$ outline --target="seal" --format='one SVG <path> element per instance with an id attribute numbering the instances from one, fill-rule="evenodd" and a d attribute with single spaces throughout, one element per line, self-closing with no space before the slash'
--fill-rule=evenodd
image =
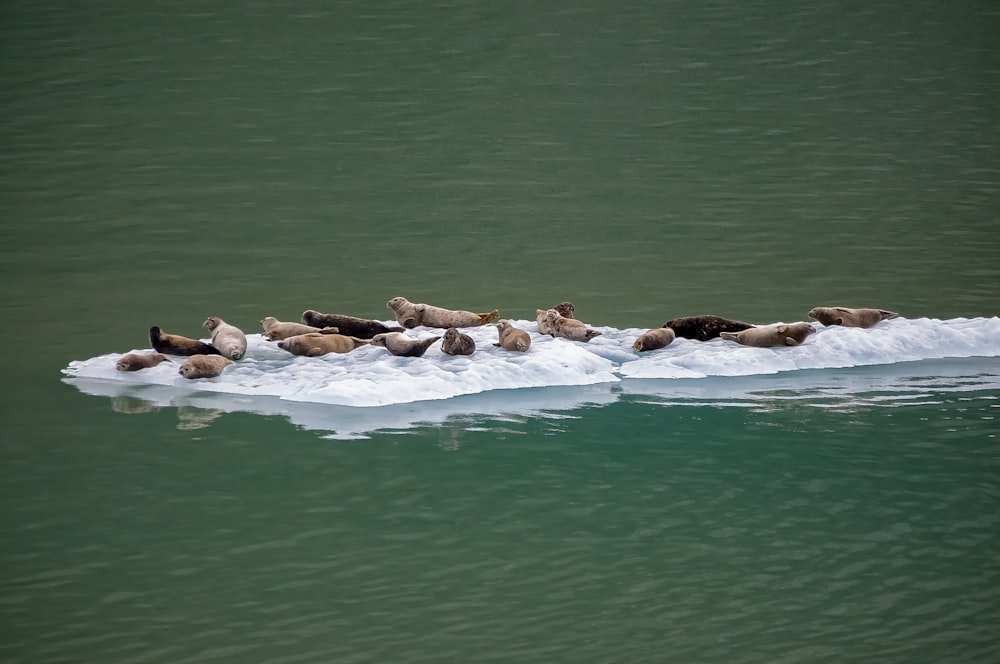
<path id="1" fill-rule="evenodd" d="M 546 319 L 548 309 L 536 309 L 536 321 L 539 334 L 548 334 L 554 337 Z M 550 307 L 566 318 L 574 319 L 575 308 L 573 304 L 567 301 Z"/>
<path id="2" fill-rule="evenodd" d="M 528 332 L 514 327 L 508 319 L 503 319 L 495 323 L 498 331 L 499 343 L 495 343 L 494 346 L 503 347 L 506 351 L 524 352 L 528 350 L 531 344 L 530 336 Z"/>
<path id="3" fill-rule="evenodd" d="M 554 309 L 548 309 L 546 315 L 546 322 L 551 330 L 550 334 L 554 337 L 560 337 L 576 341 L 587 342 L 593 338 L 601 335 L 601 332 L 589 328 L 581 321 L 564 317 L 559 312 Z"/>
<path id="4" fill-rule="evenodd" d="M 226 367 L 233 364 L 233 361 L 226 357 L 218 355 L 204 355 L 199 354 L 191 356 L 180 368 L 178 373 L 187 379 L 210 378 L 219 376 Z"/>
<path id="5" fill-rule="evenodd" d="M 301 316 L 304 324 L 318 328 L 336 327 L 340 330 L 339 334 L 365 339 L 370 339 L 377 334 L 391 332 L 403 332 L 404 328 L 386 325 L 379 321 L 338 314 L 327 314 L 312 310 L 305 310 Z"/>
<path id="6" fill-rule="evenodd" d="M 319 328 L 295 322 L 282 322 L 273 317 L 266 317 L 260 321 L 264 332 L 264 336 L 271 341 L 276 341 L 285 339 L 292 336 L 303 334 L 316 333 L 335 334 L 339 332 L 339 328 L 333 327 L 329 327 Z"/>
<path id="7" fill-rule="evenodd" d="M 460 332 L 454 327 L 450 327 L 445 332 L 442 338 L 441 351 L 449 355 L 471 355 L 476 349 L 475 341 L 468 335 Z"/>
<path id="8" fill-rule="evenodd" d="M 423 355 L 431 344 L 439 340 L 441 336 L 436 336 L 420 339 L 412 339 L 403 333 L 395 332 L 376 334 L 370 341 L 371 345 L 385 347 L 389 353 L 395 356 L 410 357 L 419 357 Z"/>
<path id="9" fill-rule="evenodd" d="M 367 345 L 370 341 L 336 333 L 312 332 L 306 334 L 294 335 L 278 342 L 277 346 L 295 355 L 315 357 L 324 355 L 328 353 L 346 353 L 354 350 L 362 345 Z"/>
<path id="10" fill-rule="evenodd" d="M 678 318 L 666 322 L 662 327 L 672 329 L 677 337 L 702 341 L 706 341 L 720 337 L 720 332 L 738 332 L 755 327 L 750 324 L 713 315 L 701 315 L 690 317 Z"/>
<path id="11" fill-rule="evenodd" d="M 633 345 L 633 349 L 640 352 L 654 350 L 662 348 L 673 342 L 675 338 L 675 332 L 670 328 L 661 327 L 649 330 L 638 337 Z"/>
<path id="12" fill-rule="evenodd" d="M 405 328 L 410 329 L 419 326 L 442 328 L 455 327 L 475 327 L 485 325 L 494 321 L 499 317 L 499 311 L 495 309 L 488 313 L 474 313 L 470 311 L 447 309 L 422 303 L 415 304 L 403 297 L 394 297 L 387 302 L 387 307 L 393 312 L 398 323 Z"/>
<path id="13" fill-rule="evenodd" d="M 130 353 L 123 356 L 117 361 L 115 366 L 116 370 L 125 372 L 136 371 L 156 366 L 162 362 L 171 362 L 171 360 L 164 355 L 159 353 L 141 354 Z"/>
<path id="14" fill-rule="evenodd" d="M 825 326 L 838 325 L 848 327 L 870 328 L 880 322 L 899 317 L 898 313 L 885 310 L 870 308 L 822 307 L 815 307 L 808 312 L 808 316 L 816 320 Z"/>
<path id="15" fill-rule="evenodd" d="M 780 324 L 758 327 L 754 327 L 738 332 L 721 332 L 720 337 L 725 340 L 734 341 L 742 345 L 758 347 L 791 346 L 800 345 L 810 335 L 816 331 L 809 322 L 800 322 L 791 324 Z"/>
<path id="16" fill-rule="evenodd" d="M 245 335 L 239 328 L 227 323 L 218 316 L 210 316 L 202 324 L 212 333 L 212 344 L 223 355 L 233 360 L 239 360 L 245 355 L 247 347 L 247 340 Z"/>
<path id="17" fill-rule="evenodd" d="M 178 335 L 165 333 L 157 326 L 151 326 L 149 330 L 149 337 L 154 350 L 160 353 L 178 356 L 190 356 L 199 354 L 212 355 L 221 354 L 217 349 L 198 340 Z"/>

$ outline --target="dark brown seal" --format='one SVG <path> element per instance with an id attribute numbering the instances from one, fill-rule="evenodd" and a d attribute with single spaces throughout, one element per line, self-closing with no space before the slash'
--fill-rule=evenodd
<path id="1" fill-rule="evenodd" d="M 178 335 L 165 333 L 157 326 L 151 326 L 149 330 L 149 336 L 153 349 L 160 353 L 178 356 L 191 356 L 200 354 L 209 355 L 220 355 L 221 353 L 215 348 L 198 340 Z"/>
<path id="2" fill-rule="evenodd" d="M 898 317 L 898 313 L 885 310 L 870 308 L 822 307 L 817 307 L 810 310 L 808 315 L 825 326 L 837 325 L 847 327 L 869 328 L 884 320 L 888 320 Z"/>
<path id="3" fill-rule="evenodd" d="M 218 377 L 226 367 L 233 364 L 233 361 L 226 357 L 218 355 L 193 355 L 180 367 L 179 372 L 182 376 L 189 379 L 206 378 Z"/>
<path id="4" fill-rule="evenodd" d="M 495 343 L 494 346 L 502 347 L 506 350 L 516 352 L 526 352 L 529 348 L 531 344 L 530 334 L 525 331 L 514 327 L 507 318 L 497 322 L 496 325 L 498 331 L 499 343 Z"/>
<path id="5" fill-rule="evenodd" d="M 472 355 L 476 349 L 475 341 L 468 335 L 460 332 L 454 327 L 450 327 L 445 332 L 442 338 L 441 351 L 449 355 Z"/>
<path id="6" fill-rule="evenodd" d="M 675 338 L 675 332 L 670 328 L 662 327 L 649 330 L 638 337 L 633 345 L 633 349 L 640 352 L 654 350 L 662 348 L 673 342 Z"/>
<path id="7" fill-rule="evenodd" d="M 666 322 L 662 327 L 672 329 L 677 337 L 702 341 L 707 341 L 719 337 L 721 332 L 739 332 L 755 326 L 741 321 L 732 320 L 713 315 L 700 315 L 691 317 L 678 318 Z"/>
<path id="8" fill-rule="evenodd" d="M 159 353 L 141 354 L 130 353 L 121 357 L 116 363 L 116 370 L 125 372 L 136 371 L 156 366 L 162 362 L 171 362 L 165 355 Z"/>
<path id="9" fill-rule="evenodd" d="M 743 345 L 758 347 L 793 346 L 801 344 L 807 337 L 815 332 L 812 324 L 805 322 L 789 324 L 780 324 L 758 327 L 754 327 L 738 332 L 720 332 L 720 337 L 725 340 L 734 341 Z"/>
<path id="10" fill-rule="evenodd" d="M 436 336 L 420 339 L 412 339 L 403 333 L 392 332 L 375 335 L 371 340 L 371 345 L 385 347 L 389 353 L 395 356 L 410 357 L 419 357 L 423 355 L 431 344 L 439 340 L 441 336 Z"/>
<path id="11" fill-rule="evenodd" d="M 377 334 L 392 332 L 404 332 L 403 328 L 394 326 L 388 326 L 378 321 L 339 314 L 327 314 L 312 310 L 306 310 L 302 315 L 302 319 L 305 324 L 316 328 L 337 327 L 341 334 L 369 340 Z"/>

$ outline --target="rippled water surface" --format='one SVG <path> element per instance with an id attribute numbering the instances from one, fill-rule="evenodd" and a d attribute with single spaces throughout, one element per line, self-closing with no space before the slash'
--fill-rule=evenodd
<path id="1" fill-rule="evenodd" d="M 518 389 L 361 409 L 287 402 L 266 389 L 250 396 L 62 382 L 69 363 L 146 346 L 149 325 L 193 337 L 210 314 L 255 333 L 264 315 L 295 321 L 305 308 L 384 319 L 392 296 L 533 321 L 535 309 L 569 299 L 586 322 L 619 330 L 655 327 L 677 316 L 710 313 L 757 322 L 802 320 L 813 305 L 888 307 L 909 321 L 996 320 L 999 276 L 1000 12 L 989 1 L 953 6 L 933 2 L 542 4 L 392 2 L 378 3 L 7 3 L 0 11 L 0 299 L 6 391 L 0 405 L 0 657 L 4 662 L 817 662 L 1000 662 L 1000 470 L 998 362 L 987 334 L 971 357 L 932 351 L 916 326 L 910 356 L 905 333 L 882 364 L 755 373 L 744 365 L 701 379 L 632 378 L 615 384 Z"/>

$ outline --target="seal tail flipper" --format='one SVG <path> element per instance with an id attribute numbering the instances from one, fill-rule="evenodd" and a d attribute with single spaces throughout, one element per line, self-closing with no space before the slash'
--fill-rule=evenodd
<path id="1" fill-rule="evenodd" d="M 720 338 L 725 340 L 734 341 L 738 341 L 738 333 L 734 332 L 720 332 Z"/>
<path id="2" fill-rule="evenodd" d="M 321 328 L 319 331 L 320 334 L 339 334 L 339 327 L 328 327 Z"/>
<path id="3" fill-rule="evenodd" d="M 495 321 L 499 318 L 499 311 L 495 309 L 488 313 L 483 313 L 477 314 L 479 317 L 483 325 L 491 323 Z"/>
<path id="4" fill-rule="evenodd" d="M 634 350 L 638 351 L 642 351 L 644 350 L 642 341 L 638 339 L 637 339 L 632 346 Z"/>
<path id="5" fill-rule="evenodd" d="M 885 320 L 897 318 L 899 315 L 898 313 L 884 310 L 879 310 L 880 315 L 882 320 Z"/>
<path id="6" fill-rule="evenodd" d="M 799 342 L 795 339 L 791 337 L 785 337 L 785 345 L 790 346 L 795 346 L 799 345 Z"/>

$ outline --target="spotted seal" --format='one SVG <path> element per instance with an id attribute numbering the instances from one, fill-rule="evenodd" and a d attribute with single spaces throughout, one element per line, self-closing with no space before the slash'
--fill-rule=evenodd
<path id="1" fill-rule="evenodd" d="M 506 351 L 523 352 L 528 350 L 531 344 L 531 339 L 529 333 L 513 326 L 510 321 L 505 318 L 495 323 L 498 331 L 499 342 L 494 344 L 494 346 L 503 347 Z"/>
<path id="2" fill-rule="evenodd" d="M 896 318 L 900 315 L 895 312 L 871 308 L 823 307 L 815 307 L 808 312 L 809 317 L 816 320 L 825 326 L 832 326 L 837 325 L 847 327 L 869 328 L 884 320 Z"/>
<path id="3" fill-rule="evenodd" d="M 226 367 L 233 364 L 232 359 L 218 355 L 199 355 L 192 355 L 179 369 L 179 374 L 188 379 L 210 378 L 219 376 Z"/>
<path id="4" fill-rule="evenodd" d="M 601 335 L 601 332 L 589 328 L 581 321 L 574 319 L 567 318 L 554 309 L 548 309 L 546 315 L 546 322 L 551 330 L 550 334 L 555 337 L 560 337 L 576 341 L 584 342 L 588 342 L 593 338 Z"/>
<path id="5" fill-rule="evenodd" d="M 445 332 L 442 338 L 441 351 L 449 355 L 472 355 L 476 349 L 476 344 L 472 337 L 466 334 L 460 332 L 454 327 L 450 327 Z"/>
<path id="6" fill-rule="evenodd" d="M 348 353 L 363 345 L 367 345 L 370 341 L 363 339 L 334 333 L 318 332 L 313 332 L 305 334 L 294 335 L 278 342 L 277 346 L 295 355 L 315 357 L 331 353 Z"/>
<path id="7" fill-rule="evenodd" d="M 377 334 L 391 332 L 403 332 L 404 328 L 386 325 L 379 321 L 340 314 L 331 314 L 323 313 L 313 310 L 305 310 L 302 315 L 302 321 L 307 325 L 318 328 L 337 327 L 341 334 L 364 339 L 370 339 Z"/>
<path id="8" fill-rule="evenodd" d="M 697 316 L 673 319 L 666 322 L 662 327 L 672 329 L 677 337 L 702 341 L 706 341 L 720 337 L 720 332 L 738 332 L 755 327 L 750 324 L 713 315 L 701 315 Z"/>
<path id="9" fill-rule="evenodd" d="M 447 309 L 422 303 L 415 304 L 403 297 L 394 297 L 387 302 L 387 308 L 393 312 L 398 323 L 408 329 L 420 326 L 441 328 L 456 327 L 456 328 L 481 326 L 496 321 L 500 313 L 496 309 L 488 313 L 474 313 L 470 311 Z"/>
<path id="10" fill-rule="evenodd" d="M 333 327 L 329 327 L 319 328 L 295 322 L 283 322 L 269 316 L 259 321 L 264 331 L 264 336 L 271 341 L 279 341 L 295 335 L 307 334 L 315 332 L 317 333 L 334 334 L 339 333 L 339 328 Z"/>
<path id="11" fill-rule="evenodd" d="M 245 355 L 247 347 L 247 340 L 245 334 L 237 327 L 227 323 L 218 316 L 209 316 L 203 324 L 212 334 L 212 344 L 223 355 L 233 360 L 239 360 Z"/>
<path id="12" fill-rule="evenodd" d="M 746 346 L 763 347 L 786 346 L 793 346 L 800 345 L 810 335 L 816 331 L 809 322 L 800 322 L 791 324 L 778 324 L 751 328 L 738 332 L 721 332 L 720 337 L 725 340 L 733 341 Z"/>
<path id="13" fill-rule="evenodd" d="M 391 355 L 406 357 L 421 357 L 430 346 L 442 337 L 436 336 L 419 339 L 410 338 L 406 334 L 397 332 L 376 334 L 371 340 L 371 345 L 384 347 Z"/>

